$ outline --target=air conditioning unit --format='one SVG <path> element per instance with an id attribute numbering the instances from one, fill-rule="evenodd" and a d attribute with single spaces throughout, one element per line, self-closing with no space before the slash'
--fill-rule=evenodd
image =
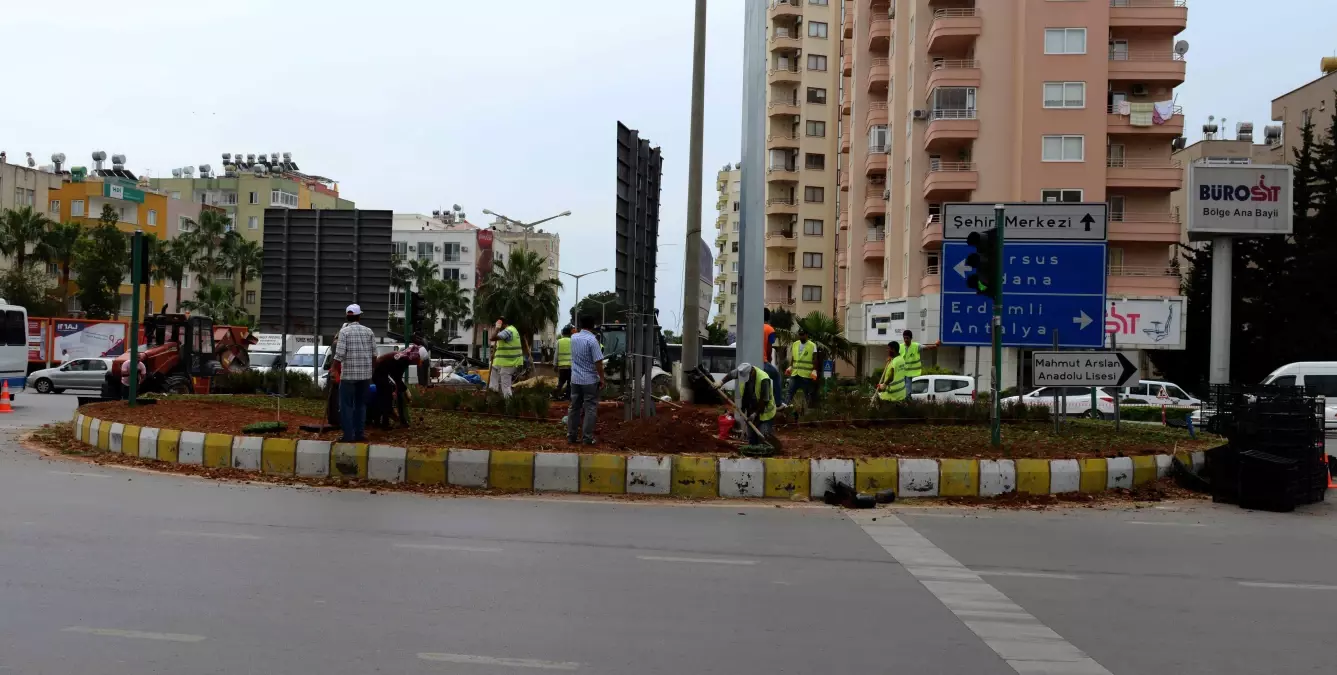
<path id="1" fill-rule="evenodd" d="M 463 272 L 461 272 L 459 276 L 460 281 L 461 280 L 467 280 L 468 278 L 468 274 Z"/>
<path id="2" fill-rule="evenodd" d="M 928 119 L 929 115 L 929 111 L 926 109 L 914 109 L 912 112 L 912 118 L 915 120 L 924 120 Z"/>
<path id="3" fill-rule="evenodd" d="M 883 200 L 885 201 L 889 201 L 891 197 L 891 194 L 889 189 L 885 189 L 883 193 Z"/>
<path id="4" fill-rule="evenodd" d="M 1132 96 L 1145 96 L 1149 95 L 1149 87 L 1144 83 L 1137 83 L 1132 86 L 1131 90 Z"/>
<path id="5" fill-rule="evenodd" d="M 470 251 L 469 250 L 468 246 L 463 246 L 463 244 L 460 248 L 460 249 L 462 253 L 467 253 Z"/>
<path id="6" fill-rule="evenodd" d="M 441 251 L 441 247 L 438 245 L 433 247 L 434 252 L 439 252 Z"/>
<path id="7" fill-rule="evenodd" d="M 412 244 L 407 247 L 407 250 L 412 251 L 416 251 L 416 249 L 415 245 L 412 245 Z"/>

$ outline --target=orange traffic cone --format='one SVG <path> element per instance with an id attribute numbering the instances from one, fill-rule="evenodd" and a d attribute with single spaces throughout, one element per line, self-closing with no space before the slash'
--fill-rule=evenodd
<path id="1" fill-rule="evenodd" d="M 2 385 L 0 385 L 0 414 L 11 413 L 12 409 L 10 402 L 10 395 L 8 381 L 4 380 Z"/>

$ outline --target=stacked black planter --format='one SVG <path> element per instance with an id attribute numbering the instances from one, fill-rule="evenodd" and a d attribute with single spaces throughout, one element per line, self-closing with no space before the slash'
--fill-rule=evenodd
<path id="1" fill-rule="evenodd" d="M 1214 501 L 1238 504 L 1246 508 L 1276 511 L 1289 511 L 1300 505 L 1324 500 L 1328 475 L 1324 444 L 1323 398 L 1307 393 L 1303 388 L 1265 385 L 1213 385 L 1209 406 L 1214 412 L 1208 429 L 1227 438 L 1230 445 L 1207 453 Z"/>

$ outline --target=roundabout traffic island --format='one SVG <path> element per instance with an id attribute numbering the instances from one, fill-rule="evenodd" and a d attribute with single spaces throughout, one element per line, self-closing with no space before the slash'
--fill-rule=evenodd
<path id="1" fill-rule="evenodd" d="M 1106 491 L 1139 491 L 1169 475 L 1174 455 L 1187 466 L 1202 467 L 1206 450 L 1222 443 L 1218 438 L 1150 425 L 1127 425 L 1116 435 L 1112 424 L 1082 420 L 1067 423 L 1058 434 L 1032 411 L 1018 410 L 1004 427 L 1004 447 L 990 448 L 988 426 L 961 407 L 901 406 L 894 414 L 872 419 L 829 409 L 802 422 L 787 420 L 777 428 L 782 447 L 773 457 L 743 457 L 740 442 L 716 437 L 720 409 L 713 406 L 663 406 L 658 417 L 623 421 L 620 403 L 601 404 L 595 447 L 566 444 L 563 402 L 510 415 L 459 408 L 413 408 L 411 428 L 367 428 L 369 443 L 340 443 L 337 431 L 320 434 L 300 430 L 302 425 L 321 424 L 323 401 L 246 396 L 165 397 L 155 405 L 130 408 L 123 402 L 103 402 L 80 407 L 71 425 L 75 443 L 147 465 L 173 464 L 193 473 L 214 472 L 227 479 L 255 475 L 335 484 L 395 484 L 425 491 L 488 490 L 492 491 L 651 495 L 664 497 L 818 499 L 839 482 L 869 494 L 894 489 L 897 498 L 934 497 L 971 501 L 984 498 L 1041 503 L 1061 498 L 1079 502 Z"/>

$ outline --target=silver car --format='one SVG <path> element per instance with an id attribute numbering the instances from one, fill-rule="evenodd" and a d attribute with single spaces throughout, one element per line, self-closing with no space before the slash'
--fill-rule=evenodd
<path id="1" fill-rule="evenodd" d="M 100 389 L 111 366 L 112 358 L 81 358 L 68 361 L 60 366 L 36 371 L 29 376 L 28 381 L 37 392 L 45 394 L 50 393 L 59 393 L 65 389 Z"/>

